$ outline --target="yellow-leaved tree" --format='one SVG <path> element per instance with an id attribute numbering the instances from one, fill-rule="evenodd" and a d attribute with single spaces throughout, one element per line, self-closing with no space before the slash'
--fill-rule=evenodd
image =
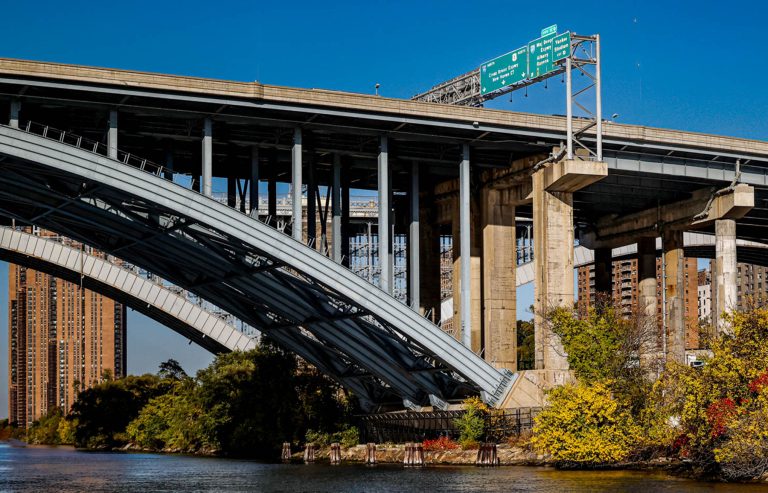
<path id="1" fill-rule="evenodd" d="M 589 385 L 582 383 L 575 385 L 568 385 L 554 389 L 549 394 L 547 407 L 537 416 L 531 443 L 536 449 L 549 455 L 555 460 L 565 465 L 594 465 L 617 462 L 626 459 L 642 438 L 642 430 L 635 422 L 627 407 L 617 402 L 607 384 L 600 382 L 595 382 Z"/>

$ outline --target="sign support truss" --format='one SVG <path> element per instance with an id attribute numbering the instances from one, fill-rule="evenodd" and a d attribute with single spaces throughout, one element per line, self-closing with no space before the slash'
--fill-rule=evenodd
<path id="1" fill-rule="evenodd" d="M 586 150 L 589 160 L 602 161 L 602 111 L 601 88 L 600 47 L 599 35 L 587 36 L 572 35 L 572 55 L 565 60 L 566 95 L 566 139 L 567 159 L 585 159 L 580 153 L 575 152 L 576 148 Z M 586 133 L 594 128 L 595 142 L 594 148 L 589 146 L 585 141 Z M 585 79 L 585 83 L 579 84 L 574 83 L 574 73 L 582 75 L 578 79 Z M 581 110 L 584 115 L 574 119 L 574 106 Z M 591 92 L 593 99 L 589 97 Z"/>
<path id="2" fill-rule="evenodd" d="M 602 111 L 601 88 L 600 49 L 599 34 L 588 36 L 571 34 L 571 55 L 563 60 L 556 62 L 556 69 L 540 76 L 515 83 L 485 94 L 481 93 L 481 79 L 480 68 L 476 69 L 437 85 L 422 93 L 415 95 L 412 100 L 437 103 L 481 107 L 485 102 L 561 74 L 565 74 L 566 84 L 566 143 L 568 159 L 586 159 L 602 161 Z M 585 137 L 593 128 L 595 135 L 595 145 L 591 147 L 587 144 Z M 573 74 L 580 74 L 585 83 L 577 83 Z M 580 110 L 581 115 L 574 117 L 574 106 Z M 575 150 L 586 149 L 586 155 Z"/>

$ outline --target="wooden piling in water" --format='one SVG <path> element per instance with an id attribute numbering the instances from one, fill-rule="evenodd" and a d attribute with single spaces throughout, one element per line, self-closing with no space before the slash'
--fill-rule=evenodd
<path id="1" fill-rule="evenodd" d="M 499 464 L 499 461 L 497 453 L 497 445 L 494 443 L 481 443 L 476 457 L 476 466 L 495 466 Z"/>
<path id="2" fill-rule="evenodd" d="M 281 460 L 284 462 L 289 462 L 291 459 L 291 446 L 289 442 L 284 442 L 282 447 Z"/>
<path id="3" fill-rule="evenodd" d="M 341 462 L 341 448 L 339 443 L 332 443 L 331 446 L 329 459 L 331 465 L 339 465 Z"/>
<path id="4" fill-rule="evenodd" d="M 376 443 L 367 443 L 366 448 L 366 465 L 374 465 L 377 463 L 376 452 Z"/>
<path id="5" fill-rule="evenodd" d="M 423 443 L 420 442 L 416 444 L 416 464 L 413 465 L 420 466 L 424 466 L 425 464 Z"/>
<path id="6" fill-rule="evenodd" d="M 424 466 L 424 456 L 423 445 L 420 443 L 409 442 L 405 444 L 404 459 L 404 466 Z"/>
<path id="7" fill-rule="evenodd" d="M 305 464 L 314 463 L 315 459 L 315 447 L 314 443 L 308 443 L 305 445 L 304 456 L 304 460 Z"/>

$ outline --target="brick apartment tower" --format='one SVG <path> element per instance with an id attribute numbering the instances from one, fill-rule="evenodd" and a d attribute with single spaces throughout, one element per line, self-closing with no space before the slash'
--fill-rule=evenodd
<path id="1" fill-rule="evenodd" d="M 628 316 L 636 312 L 638 305 L 638 259 L 614 260 L 612 266 L 612 299 L 614 306 L 619 307 L 623 315 Z M 684 300 L 686 327 L 685 342 L 685 349 L 699 349 L 698 318 L 698 283 L 697 258 L 684 258 L 685 279 L 684 284 Z M 587 309 L 595 304 L 595 296 L 594 265 L 578 267 L 577 281 L 578 293 L 578 309 L 580 313 L 585 313 Z M 659 341 L 661 341 L 661 321 L 663 317 L 663 283 L 661 259 L 657 258 L 656 263 L 657 295 L 657 314 L 659 321 Z"/>
<path id="2" fill-rule="evenodd" d="M 9 265 L 9 418 L 21 427 L 27 427 L 34 421 L 56 407 L 68 412 L 76 396 L 75 386 L 85 389 L 101 381 L 106 369 L 117 379 L 126 375 L 126 310 L 123 305 L 79 286 L 40 272 L 13 264 Z"/>

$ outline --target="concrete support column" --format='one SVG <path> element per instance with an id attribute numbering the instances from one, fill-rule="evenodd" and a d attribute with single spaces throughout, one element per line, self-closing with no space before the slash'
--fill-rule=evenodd
<path id="1" fill-rule="evenodd" d="M 277 224 L 276 215 L 277 217 L 277 174 L 278 158 L 277 151 L 274 149 L 269 152 L 269 177 L 267 187 L 267 200 L 268 202 L 267 213 L 270 219 L 270 224 L 274 225 Z"/>
<path id="2" fill-rule="evenodd" d="M 318 249 L 317 228 L 317 200 L 316 196 L 317 190 L 317 184 L 315 174 L 314 157 L 312 152 L 308 152 L 307 161 L 307 220 L 307 243 L 314 249 Z"/>
<path id="3" fill-rule="evenodd" d="M 259 191 L 260 171 L 259 167 L 260 151 L 258 147 L 254 146 L 251 149 L 251 169 L 249 198 L 250 208 L 249 214 L 253 217 L 258 218 L 259 202 Z"/>
<path id="4" fill-rule="evenodd" d="M 596 248 L 594 252 L 595 291 L 598 306 L 602 303 L 606 303 L 610 304 L 612 300 L 612 248 Z"/>
<path id="5" fill-rule="evenodd" d="M 451 228 L 452 250 L 452 282 L 453 320 L 453 327 L 456 337 L 461 341 L 462 299 L 461 287 L 462 247 L 460 235 L 460 197 L 457 196 L 451 200 Z"/>
<path id="6" fill-rule="evenodd" d="M 656 238 L 642 237 L 638 241 L 638 250 L 637 254 L 638 262 L 638 308 L 641 314 L 648 318 L 650 323 L 658 327 L 657 283 L 656 268 Z"/>
<path id="7" fill-rule="evenodd" d="M 423 316 L 427 316 L 433 323 L 437 323 L 441 318 L 441 279 L 440 226 L 436 220 L 435 202 L 431 192 L 420 205 L 420 231 L 421 237 L 419 242 L 420 256 L 419 266 L 420 272 L 419 298 L 421 306 L 420 312 Z"/>
<path id="8" fill-rule="evenodd" d="M 685 314 L 684 297 L 685 282 L 683 236 L 683 230 L 669 230 L 663 232 L 663 238 L 665 285 L 665 298 L 666 358 L 667 362 L 685 363 Z"/>
<path id="9" fill-rule="evenodd" d="M 117 110 L 110 110 L 109 115 L 109 126 L 107 139 L 108 157 L 112 159 L 118 159 L 118 114 Z"/>
<path id="10" fill-rule="evenodd" d="M 418 162 L 414 161 L 411 168 L 411 177 L 409 193 L 409 203 L 410 207 L 409 216 L 410 221 L 408 231 L 407 250 L 408 248 L 408 264 L 407 268 L 408 276 L 408 301 L 414 310 L 418 311 L 420 308 L 420 248 L 419 244 L 420 238 L 419 214 L 420 214 L 419 194 L 420 190 L 419 173 L 420 170 Z"/>
<path id="11" fill-rule="evenodd" d="M 503 192 L 491 189 L 483 189 L 482 244 L 483 314 L 485 359 L 498 368 L 506 368 L 513 371 L 517 371 L 516 322 L 516 239 L 515 206 L 505 205 L 503 199 Z"/>
<path id="12" fill-rule="evenodd" d="M 350 183 L 350 166 L 348 162 L 342 162 L 343 171 L 341 175 L 341 186 L 342 190 L 341 199 L 341 234 L 340 238 L 341 252 L 341 262 L 343 266 L 350 267 L 350 253 L 349 240 L 351 235 L 350 222 L 350 196 L 351 192 Z"/>
<path id="13" fill-rule="evenodd" d="M 717 305 L 712 307 L 713 321 L 718 334 L 731 331 L 722 314 L 738 309 L 737 274 L 736 225 L 735 220 L 729 219 L 715 220 L 716 246 L 716 267 L 714 297 Z"/>
<path id="14" fill-rule="evenodd" d="M 535 275 L 534 297 L 535 349 L 535 369 L 562 370 L 568 369 L 567 358 L 559 339 L 546 324 L 543 317 L 549 311 L 557 306 L 572 307 L 574 300 L 574 266 L 573 251 L 574 239 L 573 216 L 573 194 L 569 192 L 550 192 L 545 189 L 544 169 L 533 175 L 533 194 L 534 244 L 536 249 L 534 257 Z"/>
<path id="15" fill-rule="evenodd" d="M 380 273 L 380 287 L 389 294 L 392 294 L 392 267 L 390 219 L 390 201 L 391 195 L 390 170 L 388 156 L 388 137 L 383 135 L 380 139 L 380 150 L 378 158 L 378 229 L 379 251 Z"/>
<path id="16" fill-rule="evenodd" d="M 460 315 L 461 341 L 464 347 L 472 348 L 472 324 L 471 295 L 471 242 L 470 219 L 470 149 L 468 144 L 464 144 L 462 150 L 463 157 L 460 165 L 459 188 L 459 210 L 460 260 Z"/>
<path id="17" fill-rule="evenodd" d="M 302 211 L 302 132 L 301 128 L 295 128 L 294 133 L 294 139 L 291 156 L 292 166 L 292 221 L 293 219 L 292 234 L 293 238 L 300 242 L 303 241 L 302 226 L 303 222 Z"/>
<path id="18" fill-rule="evenodd" d="M 19 121 L 21 106 L 21 101 L 16 99 L 12 100 L 10 105 L 9 122 L 9 126 L 13 128 L 19 128 Z"/>
<path id="19" fill-rule="evenodd" d="M 331 223 L 332 258 L 335 262 L 340 263 L 342 257 L 341 226 L 341 162 L 340 155 L 334 154 L 333 158 L 332 173 L 332 191 L 331 195 L 332 203 L 332 225 Z"/>
<path id="20" fill-rule="evenodd" d="M 213 159 L 212 140 L 212 120 L 209 118 L 205 118 L 203 128 L 202 151 L 202 190 L 204 195 L 210 197 L 212 196 L 212 163 Z"/>
<path id="21" fill-rule="evenodd" d="M 660 341 L 658 337 L 660 324 L 659 323 L 658 309 L 656 261 L 656 238 L 648 237 L 640 237 L 637 244 L 638 278 L 638 303 L 637 307 L 643 330 L 642 356 L 650 356 L 658 353 L 661 347 Z"/>

